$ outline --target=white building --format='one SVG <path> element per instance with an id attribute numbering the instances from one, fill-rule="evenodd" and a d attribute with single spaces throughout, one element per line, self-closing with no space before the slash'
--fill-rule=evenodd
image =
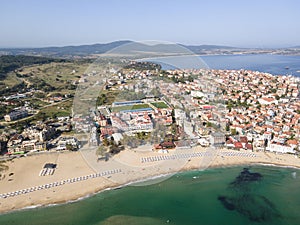
<path id="1" fill-rule="evenodd" d="M 70 145 L 75 149 L 81 148 L 80 147 L 78 140 L 74 137 L 71 136 L 69 137 L 64 136 L 66 137 L 61 137 L 57 145 L 57 150 L 65 150 L 67 149 L 67 145 Z"/>
<path id="2" fill-rule="evenodd" d="M 119 144 L 122 139 L 123 139 L 123 135 L 120 133 L 115 133 L 113 134 L 112 135 L 113 139 L 114 137 L 114 142 L 117 144 Z"/>
<path id="3" fill-rule="evenodd" d="M 271 145 L 270 143 L 266 149 L 267 151 L 279 153 L 292 153 L 292 154 L 296 153 L 295 149 L 294 148 L 290 146 L 284 145 L 273 143 L 271 143 Z"/>
<path id="4" fill-rule="evenodd" d="M 199 139 L 198 138 L 198 142 L 201 146 L 205 147 L 208 147 L 210 143 L 208 143 L 210 142 L 203 138 Z"/>
<path id="5" fill-rule="evenodd" d="M 207 95 L 200 91 L 192 90 L 191 91 L 191 95 L 192 97 L 196 97 L 200 98 L 203 97 L 207 97 Z"/>
<path id="6" fill-rule="evenodd" d="M 179 109 L 175 108 L 177 109 L 174 109 L 174 115 L 176 122 L 177 125 L 183 126 L 183 124 L 186 119 L 186 114 L 183 110 Z"/>
<path id="7" fill-rule="evenodd" d="M 225 134 L 221 132 L 212 132 L 214 133 L 210 134 L 210 144 L 214 146 L 223 146 L 225 143 Z"/>

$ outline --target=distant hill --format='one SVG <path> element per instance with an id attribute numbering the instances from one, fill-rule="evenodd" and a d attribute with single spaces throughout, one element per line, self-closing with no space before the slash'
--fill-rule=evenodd
<path id="1" fill-rule="evenodd" d="M 0 49 L 0 54 L 23 55 L 29 55 L 50 56 L 54 57 L 75 56 L 84 56 L 94 54 L 99 54 L 104 53 L 122 45 L 132 43 L 132 41 L 126 41 L 117 41 L 109 43 L 101 44 L 84 45 L 74 46 L 54 47 L 32 48 L 4 48 Z M 188 49 L 197 54 L 209 51 L 226 50 L 233 50 L 238 48 L 226 46 L 208 45 L 183 45 L 179 44 L 179 45 Z M 164 44 L 159 44 L 154 47 L 155 51 L 159 49 L 166 52 L 174 50 L 174 46 L 173 48 L 172 45 Z M 135 49 L 139 47 L 144 50 L 148 48 L 153 50 L 153 46 L 150 47 L 141 43 L 135 45 Z"/>
<path id="2" fill-rule="evenodd" d="M 249 54 L 264 53 L 274 53 L 279 54 L 280 51 L 283 54 L 300 54 L 300 46 L 295 46 L 287 48 L 266 48 L 266 49 L 231 47 L 233 46 L 211 45 L 187 45 L 179 44 L 175 47 L 174 44 L 167 44 L 161 43 L 154 45 L 147 45 L 141 42 L 136 42 L 134 45 L 123 48 L 117 50 L 117 54 L 122 52 L 126 53 L 130 52 L 135 53 L 145 52 L 149 51 L 149 53 L 153 52 L 165 54 L 166 53 L 181 53 L 186 51 L 182 48 L 186 48 L 196 54 L 226 54 L 245 53 Z M 77 56 L 82 57 L 94 54 L 100 54 L 105 53 L 117 47 L 127 44 L 133 43 L 133 41 L 125 40 L 121 41 L 117 41 L 109 43 L 99 44 L 84 45 L 74 46 L 54 47 L 32 48 L 0 48 L 0 55 L 25 55 L 42 56 L 55 58 L 58 57 L 68 58 Z"/>
<path id="3" fill-rule="evenodd" d="M 196 54 L 201 54 L 206 53 L 210 51 L 216 52 L 219 51 L 229 51 L 245 49 L 246 48 L 239 48 L 228 46 L 210 45 L 183 45 L 181 46 L 185 47 L 190 50 Z"/>
<path id="4" fill-rule="evenodd" d="M 235 47 L 228 46 L 212 45 L 181 45 L 189 49 L 207 50 L 223 49 L 238 49 Z"/>
<path id="5" fill-rule="evenodd" d="M 122 45 L 125 44 L 130 43 L 130 41 L 118 41 L 114 42 L 103 44 L 82 45 L 76 46 L 53 47 L 33 48 L 4 48 L 0 49 L 3 53 L 17 55 L 37 55 L 54 56 L 52 57 L 59 56 L 67 56 L 65 55 L 81 56 L 93 54 L 99 54 L 104 53 L 112 49 Z"/>

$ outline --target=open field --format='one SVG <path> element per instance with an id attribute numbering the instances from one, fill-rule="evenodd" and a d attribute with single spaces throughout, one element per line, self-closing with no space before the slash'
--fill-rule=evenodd
<path id="1" fill-rule="evenodd" d="M 13 71 L 7 73 L 4 79 L 0 80 L 0 89 L 11 88 L 23 82 L 28 86 L 26 87 L 32 86 L 36 88 L 40 84 L 41 88 L 46 85 L 52 87 L 59 90 L 63 93 L 69 93 L 70 85 L 75 81 L 79 80 L 82 74 L 86 73 L 88 66 L 91 64 L 87 62 L 75 61 L 70 62 L 54 62 L 42 64 L 38 64 L 29 66 L 25 66 Z"/>
<path id="2" fill-rule="evenodd" d="M 69 62 L 54 62 L 47 64 L 30 66 L 22 68 L 22 70 L 18 73 L 26 77 L 38 77 L 38 78 L 43 80 L 49 84 L 55 87 L 60 87 L 64 86 L 67 82 L 78 80 L 82 74 L 84 74 L 89 64 L 85 63 Z"/>
<path id="3" fill-rule="evenodd" d="M 4 80 L 1 80 L 0 87 L 1 88 L 11 87 L 16 85 L 22 82 L 16 75 L 14 72 L 9 72 L 11 73 L 8 73 Z"/>
<path id="4" fill-rule="evenodd" d="M 151 104 L 157 108 L 163 109 L 164 108 L 169 108 L 167 104 L 164 102 L 152 102 Z"/>
<path id="5" fill-rule="evenodd" d="M 52 118 L 62 116 L 70 116 L 71 112 L 72 105 L 73 103 L 72 99 L 68 99 L 62 102 L 54 103 L 52 105 L 48 106 L 46 106 L 40 110 L 40 113 L 44 114 L 47 118 Z"/>
<path id="6" fill-rule="evenodd" d="M 119 112 L 125 110 L 133 110 L 138 109 L 151 108 L 149 104 L 137 104 L 133 105 L 129 105 L 121 106 L 113 107 L 111 108 L 112 112 Z"/>

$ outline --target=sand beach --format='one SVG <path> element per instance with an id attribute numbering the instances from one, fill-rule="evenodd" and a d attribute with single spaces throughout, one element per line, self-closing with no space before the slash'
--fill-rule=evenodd
<path id="1" fill-rule="evenodd" d="M 169 151 L 169 153 L 161 153 L 139 149 L 133 150 L 127 149 L 116 155 L 107 161 L 98 161 L 95 152 L 79 152 L 47 153 L 34 155 L 11 160 L 5 163 L 10 168 L 3 172 L 0 182 L 0 213 L 8 212 L 29 207 L 43 206 L 54 204 L 64 203 L 92 195 L 108 188 L 114 188 L 141 180 L 143 180 L 167 174 L 171 175 L 177 172 L 189 170 L 197 170 L 206 169 L 212 167 L 226 167 L 238 165 L 265 164 L 300 168 L 300 159 L 293 155 L 258 152 L 240 151 L 224 149 L 210 150 L 200 147 L 196 147 L 191 149 Z M 40 176 L 41 171 L 46 163 L 53 163 L 57 165 L 52 175 Z M 168 177 L 161 177 L 162 180 Z"/>

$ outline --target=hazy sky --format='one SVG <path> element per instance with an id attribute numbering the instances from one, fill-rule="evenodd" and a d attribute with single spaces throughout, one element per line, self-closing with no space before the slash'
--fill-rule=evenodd
<path id="1" fill-rule="evenodd" d="M 300 0 L 294 0 L 183 0 L 76 0 L 0 0 L 0 47 L 29 47 L 52 46 L 74 45 L 111 42 L 117 40 L 159 40 L 187 44 L 211 44 L 252 47 L 279 47 L 300 45 Z"/>

